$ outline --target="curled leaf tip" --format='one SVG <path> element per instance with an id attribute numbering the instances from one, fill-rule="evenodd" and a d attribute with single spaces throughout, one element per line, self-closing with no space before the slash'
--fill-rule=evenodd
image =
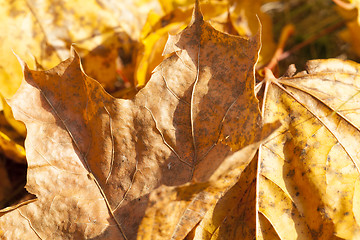
<path id="1" fill-rule="evenodd" d="M 200 5 L 199 0 L 195 0 L 195 4 L 192 18 L 192 22 L 198 21 L 202 21 L 203 20 L 203 16 L 200 9 Z"/>
<path id="2" fill-rule="evenodd" d="M 195 0 L 195 4 L 194 9 L 199 9 L 199 0 Z"/>
<path id="3" fill-rule="evenodd" d="M 75 44 L 72 44 L 70 50 L 70 59 L 71 57 L 72 61 L 76 61 L 79 65 L 82 72 L 85 73 L 84 69 L 83 68 L 82 64 L 80 60 L 81 59 L 78 53 L 75 48 Z"/>
<path id="4" fill-rule="evenodd" d="M 80 58 L 78 53 L 77 52 L 75 48 L 75 44 L 72 44 L 70 50 L 71 59 L 72 58 Z"/>

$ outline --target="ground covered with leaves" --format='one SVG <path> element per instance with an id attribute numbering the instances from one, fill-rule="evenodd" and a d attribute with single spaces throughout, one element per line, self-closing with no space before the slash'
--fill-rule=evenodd
<path id="1" fill-rule="evenodd" d="M 161 0 L 117 1 L 42 1 L 33 0 L 0 3 L 1 18 L 4 28 L 0 35 L 2 40 L 0 62 L 0 209 L 0 239 L 281 239 L 360 239 L 360 118 L 360 69 L 359 60 L 360 22 L 358 1 L 332 0 L 251 1 L 245 0 L 213 1 L 165 1 Z"/>

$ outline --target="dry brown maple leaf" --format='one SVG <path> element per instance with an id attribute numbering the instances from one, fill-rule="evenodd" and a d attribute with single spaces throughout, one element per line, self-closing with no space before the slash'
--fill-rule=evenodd
<path id="1" fill-rule="evenodd" d="M 235 151 L 258 141 L 260 132 L 258 102 L 254 94 L 254 67 L 258 55 L 259 45 L 258 38 L 248 39 L 227 35 L 215 30 L 203 20 L 199 8 L 195 7 L 193 19 L 188 27 L 178 35 L 170 37 L 163 53 L 174 53 L 156 68 L 150 81 L 132 100 L 118 100 L 108 95 L 97 82 L 87 77 L 81 69 L 79 57 L 74 52 L 72 57 L 49 71 L 31 71 L 24 65 L 24 80 L 19 90 L 10 102 L 16 118 L 24 122 L 28 132 L 26 143 L 28 166 L 28 179 L 26 189 L 38 197 L 37 201 L 22 206 L 2 215 L 0 219 L 1 230 L 4 239 L 79 239 L 83 238 L 104 239 L 134 239 L 139 225 L 148 204 L 149 193 L 161 185 L 176 186 L 192 182 L 206 182 L 224 159 Z"/>

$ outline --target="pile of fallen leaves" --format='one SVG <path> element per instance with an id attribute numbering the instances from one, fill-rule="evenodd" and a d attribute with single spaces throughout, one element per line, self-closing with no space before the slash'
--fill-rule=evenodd
<path id="1" fill-rule="evenodd" d="M 303 72 L 290 65 L 281 78 L 279 63 L 330 31 L 342 27 L 339 37 L 354 53 L 359 55 L 360 24 L 357 1 L 334 0 L 332 4 L 343 17 L 326 31 L 308 39 L 286 51 L 285 47 L 296 29 L 293 25 L 283 26 L 280 37 L 274 42 L 271 18 L 263 9 L 270 8 L 269 15 L 282 1 L 261 1 L 239 0 L 194 2 L 181 0 L 97 1 L 31 1 L 0 2 L 1 20 L 5 27 L 1 33 L 0 90 L 2 100 L 0 108 L 0 239 L 284 239 L 360 239 L 360 233 L 360 89 L 360 64 L 337 58 L 307 61 Z M 26 191 L 22 190 L 26 170 Z"/>

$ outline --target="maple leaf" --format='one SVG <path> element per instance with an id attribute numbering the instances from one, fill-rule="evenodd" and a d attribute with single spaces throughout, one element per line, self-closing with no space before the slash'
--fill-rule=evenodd
<path id="1" fill-rule="evenodd" d="M 276 137 L 261 147 L 259 159 L 261 166 L 259 170 L 259 211 L 273 226 L 280 238 L 286 235 L 290 240 L 300 235 L 305 239 L 326 239 L 333 235 L 345 239 L 355 239 L 360 236 L 359 213 L 359 193 L 360 152 L 356 143 L 360 140 L 359 121 L 359 77 L 358 73 L 360 66 L 354 62 L 331 59 L 327 60 L 314 60 L 307 63 L 306 71 L 276 80 L 269 72 L 266 78 L 266 91 L 262 107 L 265 122 L 281 118 L 284 126 L 275 133 Z M 262 231 L 265 236 L 268 232 Z"/>
<path id="2" fill-rule="evenodd" d="M 79 56 L 73 52 L 73 56 L 52 69 L 45 71 L 32 71 L 24 63 L 24 80 L 17 93 L 9 102 L 13 109 L 15 117 L 25 123 L 27 128 L 26 149 L 28 161 L 28 173 L 27 190 L 37 196 L 38 200 L 10 210 L 0 218 L 0 224 L 4 237 L 10 239 L 23 238 L 27 239 L 48 238 L 56 239 L 89 238 L 114 239 L 134 239 L 149 202 L 149 194 L 163 185 L 171 188 L 188 183 L 213 182 L 225 175 L 234 152 L 250 144 L 250 149 L 254 149 L 262 138 L 259 107 L 254 92 L 254 69 L 259 49 L 258 36 L 249 39 L 232 36 L 214 30 L 208 23 L 204 22 L 201 13 L 196 5 L 191 23 L 183 32 L 170 37 L 163 53 L 172 55 L 158 66 L 148 84 L 131 100 L 114 99 L 95 81 L 87 76 L 81 69 Z M 244 168 L 250 161 L 252 155 L 239 152 L 244 159 L 235 159 Z M 185 235 L 193 226 L 189 225 L 182 230 Z M 219 193 L 213 192 L 208 197 L 212 198 Z M 229 183 L 220 189 L 227 190 Z M 207 210 L 200 205 L 200 211 Z"/>

